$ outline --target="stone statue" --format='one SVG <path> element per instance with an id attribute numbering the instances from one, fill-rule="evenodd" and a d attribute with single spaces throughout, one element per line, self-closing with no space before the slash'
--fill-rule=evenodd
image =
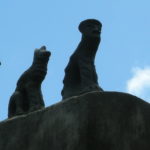
<path id="1" fill-rule="evenodd" d="M 19 79 L 17 83 L 17 86 L 14 93 L 13 94 L 10 99 L 8 109 L 8 116 L 9 118 L 14 116 L 24 114 L 40 109 L 44 107 L 44 102 L 41 90 L 41 85 L 46 75 L 47 71 L 47 66 L 51 53 L 48 51 L 47 51 L 45 46 L 44 46 L 39 49 L 36 49 L 34 53 L 34 57 L 33 62 L 30 68 L 23 73 Z"/>
<path id="2" fill-rule="evenodd" d="M 79 26 L 79 30 L 82 34 L 82 38 L 77 48 L 70 58 L 70 60 L 66 68 L 65 69 L 65 76 L 63 82 L 64 86 L 61 95 L 62 93 L 63 100 L 72 96 L 76 96 L 87 92 L 94 91 L 103 91 L 98 84 L 98 78 L 96 72 L 94 63 L 95 57 L 99 44 L 101 40 L 100 36 L 102 25 L 98 20 L 93 19 L 89 19 L 81 22 Z"/>

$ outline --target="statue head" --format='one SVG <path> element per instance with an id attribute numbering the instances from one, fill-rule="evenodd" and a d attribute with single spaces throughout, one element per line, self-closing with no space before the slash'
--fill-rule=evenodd
<path id="1" fill-rule="evenodd" d="M 83 21 L 79 24 L 79 28 L 78 26 L 80 32 L 84 35 L 94 37 L 99 37 L 101 32 L 102 25 L 101 22 L 95 19 L 88 19 Z"/>
<path id="2" fill-rule="evenodd" d="M 34 61 L 38 60 L 44 62 L 48 62 L 50 55 L 51 55 L 50 51 L 47 51 L 45 46 L 43 46 L 39 49 L 36 49 L 34 53 Z"/>

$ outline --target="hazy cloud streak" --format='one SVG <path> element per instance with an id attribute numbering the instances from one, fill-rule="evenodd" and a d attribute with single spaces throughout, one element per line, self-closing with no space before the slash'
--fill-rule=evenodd
<path id="1" fill-rule="evenodd" d="M 133 68 L 133 77 L 127 81 L 127 86 L 126 88 L 127 92 L 140 97 L 144 99 L 149 99 L 150 97 L 150 67 L 146 67 L 142 69 L 143 68 L 135 67 L 137 68 Z"/>

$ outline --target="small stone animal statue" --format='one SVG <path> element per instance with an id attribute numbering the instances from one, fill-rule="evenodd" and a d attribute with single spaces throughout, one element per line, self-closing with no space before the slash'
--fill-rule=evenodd
<path id="1" fill-rule="evenodd" d="M 79 30 L 82 34 L 82 38 L 77 48 L 70 58 L 70 60 L 66 68 L 65 69 L 65 76 L 63 82 L 64 86 L 62 92 L 61 92 L 63 100 L 70 97 L 79 95 L 87 92 L 94 91 L 103 91 L 98 84 L 98 78 L 96 72 L 94 63 L 95 57 L 99 44 L 101 40 L 100 36 L 102 25 L 98 20 L 93 19 L 89 19 L 81 22 L 79 26 Z"/>
<path id="2" fill-rule="evenodd" d="M 19 115 L 25 114 L 36 110 L 41 109 L 44 107 L 44 102 L 41 90 L 41 85 L 47 73 L 47 66 L 51 53 L 48 51 L 47 51 L 45 46 L 44 46 L 39 49 L 36 49 L 34 53 L 34 57 L 33 62 L 30 68 L 23 73 L 19 79 L 17 83 L 17 86 L 14 93 L 13 94 L 10 98 L 8 109 L 8 118 L 13 117 Z"/>

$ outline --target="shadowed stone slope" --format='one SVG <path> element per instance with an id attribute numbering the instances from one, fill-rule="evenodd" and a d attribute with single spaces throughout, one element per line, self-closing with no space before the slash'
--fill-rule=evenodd
<path id="1" fill-rule="evenodd" d="M 0 150 L 150 150 L 150 105 L 142 100 L 134 96 L 128 94 L 115 92 L 92 92 L 77 97 L 73 97 L 69 99 L 56 104 L 47 108 L 25 115 L 6 120 L 0 123 Z"/>

